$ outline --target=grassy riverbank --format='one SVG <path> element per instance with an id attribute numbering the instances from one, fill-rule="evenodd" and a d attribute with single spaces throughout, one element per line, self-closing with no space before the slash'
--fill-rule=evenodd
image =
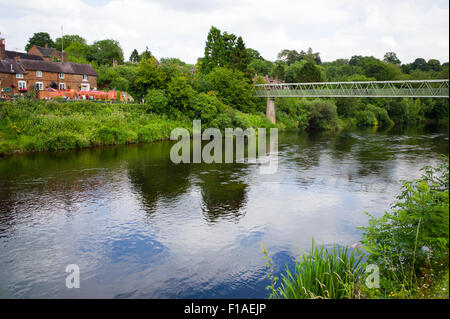
<path id="1" fill-rule="evenodd" d="M 14 102 L 6 102 L 0 103 L 0 154 L 6 154 L 31 151 L 40 151 L 81 148 L 102 145 L 127 144 L 169 139 L 171 131 L 177 127 L 182 127 L 192 130 L 192 120 L 188 117 L 171 118 L 165 114 L 156 114 L 149 111 L 147 105 L 135 104 L 118 104 L 83 102 L 64 103 L 37 101 L 19 100 Z M 272 126 L 263 113 L 257 114 L 248 114 L 237 111 L 228 110 L 215 116 L 205 123 L 215 124 L 219 127 L 223 126 L 232 127 L 268 127 Z"/>
<path id="2" fill-rule="evenodd" d="M 449 298 L 449 162 L 447 156 L 439 167 L 424 167 L 422 178 L 404 182 L 402 191 L 390 210 L 379 218 L 370 216 L 369 225 L 361 228 L 363 235 L 361 248 L 358 243 L 354 245 L 354 250 L 350 253 L 348 247 L 334 247 L 331 251 L 313 246 L 311 252 L 300 256 L 293 270 L 287 269 L 279 278 L 275 277 L 271 259 L 263 244 L 263 252 L 269 272 L 271 298 L 301 299 L 308 298 L 329 298 L 333 299 L 350 298 L 377 298 L 424 299 Z"/>

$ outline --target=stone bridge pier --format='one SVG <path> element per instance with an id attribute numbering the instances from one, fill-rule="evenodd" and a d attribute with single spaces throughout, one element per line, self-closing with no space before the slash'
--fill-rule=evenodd
<path id="1" fill-rule="evenodd" d="M 275 124 L 276 122 L 276 113 L 275 98 L 273 97 L 268 97 L 267 99 L 266 116 L 271 122 Z"/>

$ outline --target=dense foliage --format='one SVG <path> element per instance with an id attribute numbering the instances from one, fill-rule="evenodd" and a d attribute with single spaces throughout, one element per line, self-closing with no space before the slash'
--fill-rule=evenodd
<path id="1" fill-rule="evenodd" d="M 424 172 L 420 179 L 404 182 L 402 191 L 393 205 L 392 210 L 377 218 L 370 216 L 369 225 L 361 228 L 363 232 L 362 247 L 358 248 L 357 243 L 351 253 L 347 247 L 334 247 L 330 250 L 313 246 L 311 251 L 302 255 L 296 262 L 293 270 L 288 268 L 277 277 L 267 250 L 262 246 L 270 283 L 268 287 L 271 298 L 301 299 L 308 298 L 448 298 L 449 242 L 449 157 L 443 157 L 441 164 L 437 167 L 428 166 L 423 168 Z M 378 267 L 379 287 L 369 287 L 366 282 L 372 273 L 367 271 L 369 265 Z"/>
<path id="2" fill-rule="evenodd" d="M 254 83 L 266 83 L 268 77 L 278 81 L 295 82 L 347 81 L 438 79 L 449 78 L 449 62 L 441 64 L 439 60 L 418 58 L 410 63 L 402 64 L 394 52 L 387 52 L 381 60 L 371 56 L 354 55 L 349 59 L 339 59 L 329 62 L 322 61 L 319 52 L 287 49 L 281 50 L 276 61 L 267 60 L 255 49 L 247 48 L 242 37 L 211 27 L 206 39 L 203 57 L 199 58 L 195 65 L 188 64 L 176 58 L 155 59 L 148 47 L 142 52 L 133 49 L 128 62 L 124 61 L 122 49 L 117 41 L 108 39 L 88 44 L 83 37 L 76 35 L 66 35 L 53 42 L 47 33 L 34 34 L 29 44 L 48 42 L 50 46 L 61 47 L 63 40 L 68 61 L 92 64 L 98 74 L 98 89 L 126 91 L 139 103 L 144 101 L 150 112 L 167 116 L 174 119 L 199 117 L 221 126 L 234 120 L 233 110 L 260 116 L 266 111 L 266 99 L 252 97 Z M 277 111 L 277 125 L 282 129 L 330 129 L 347 126 L 370 126 L 389 127 L 395 125 L 418 125 L 434 122 L 448 123 L 449 111 L 448 99 L 374 98 L 286 99 L 280 98 L 276 101 Z M 118 66 L 113 66 L 113 60 L 117 61 Z"/>
<path id="3" fill-rule="evenodd" d="M 448 158 L 445 158 L 440 166 L 435 168 L 429 166 L 424 168 L 424 173 L 420 179 L 404 182 L 402 193 L 398 196 L 398 200 L 392 207 L 392 211 L 387 212 L 380 218 L 371 217 L 368 226 L 362 228 L 364 249 L 369 253 L 368 262 L 377 264 L 380 268 L 383 293 L 401 290 L 413 292 L 419 282 L 432 271 L 448 269 L 449 247 L 449 165 Z"/>

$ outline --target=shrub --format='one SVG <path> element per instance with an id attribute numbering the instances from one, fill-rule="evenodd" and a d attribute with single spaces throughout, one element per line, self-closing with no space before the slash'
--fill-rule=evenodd
<path id="1" fill-rule="evenodd" d="M 221 107 L 220 105 L 221 103 L 213 92 L 207 93 L 199 93 L 193 96 L 191 99 L 192 117 L 196 119 L 201 119 L 205 123 L 211 121 Z"/>
<path id="2" fill-rule="evenodd" d="M 383 276 L 403 285 L 410 289 L 414 286 L 416 278 L 422 276 L 427 269 L 442 264 L 448 266 L 449 232 L 449 164 L 447 156 L 438 168 L 424 167 L 424 173 L 420 179 L 404 182 L 402 192 L 398 197 L 398 201 L 392 207 L 392 211 L 386 213 L 380 218 L 376 218 L 370 215 L 369 226 L 361 228 L 363 232 L 363 246 L 369 254 L 368 262 L 378 264 Z"/>
<path id="3" fill-rule="evenodd" d="M 373 113 L 375 116 L 379 125 L 382 126 L 392 126 L 394 123 L 390 118 L 386 109 L 369 104 L 367 106 L 367 110 Z"/>
<path id="4" fill-rule="evenodd" d="M 149 89 L 145 99 L 145 104 L 147 107 L 147 112 L 149 112 L 162 113 L 167 111 L 168 101 L 168 100 L 163 90 L 153 89 Z"/>
<path id="5" fill-rule="evenodd" d="M 226 128 L 232 128 L 233 126 L 233 120 L 231 111 L 226 113 L 219 114 L 208 124 L 212 127 L 219 128 L 217 129 L 223 130 Z"/>
<path id="6" fill-rule="evenodd" d="M 335 128 L 337 124 L 337 110 L 336 105 L 329 101 L 319 100 L 321 99 L 317 99 L 312 101 L 304 101 L 304 106 L 308 113 L 309 120 L 308 127 L 314 129 L 326 129 Z"/>
<path id="7" fill-rule="evenodd" d="M 377 118 L 373 112 L 369 110 L 365 110 L 361 111 L 358 111 L 355 113 L 356 123 L 359 126 L 377 126 L 378 124 Z"/>
<path id="8" fill-rule="evenodd" d="M 73 133 L 63 132 L 58 134 L 47 139 L 44 144 L 45 149 L 50 150 L 68 149 L 84 147 L 88 145 L 88 142 L 80 136 Z M 28 145 L 26 147 L 36 147 L 33 143 L 32 146 Z"/>
<path id="9" fill-rule="evenodd" d="M 198 89 L 203 92 L 214 91 L 223 102 L 225 104 L 244 112 L 252 112 L 255 108 L 253 96 L 253 88 L 248 82 L 248 80 L 242 72 L 222 67 L 216 67 L 211 72 L 206 75 L 199 75 L 196 82 Z"/>

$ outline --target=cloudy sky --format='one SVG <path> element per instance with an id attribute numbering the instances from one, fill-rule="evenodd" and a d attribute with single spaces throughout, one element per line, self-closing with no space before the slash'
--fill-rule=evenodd
<path id="1" fill-rule="evenodd" d="M 90 43 L 97 40 L 108 38 L 120 41 L 126 60 L 134 48 L 143 51 L 147 45 L 157 58 L 166 57 L 176 57 L 193 64 L 203 53 L 204 45 L 209 28 L 213 25 L 218 28 L 242 36 L 247 46 L 258 50 L 266 59 L 275 60 L 277 53 L 283 49 L 306 50 L 311 46 L 315 52 L 320 52 L 323 61 L 331 61 L 338 58 L 349 58 L 353 55 L 372 55 L 381 59 L 386 51 L 395 51 L 402 62 L 407 63 L 418 57 L 427 59 L 436 58 L 443 62 L 449 61 L 449 0 L 299 0 L 295 1 L 275 0 L 229 0 L 225 1 L 209 0 L 75 0 L 66 1 L 56 0 L 50 2 L 30 0 L 13 1 L 0 0 L 0 36 L 6 38 L 7 49 L 23 51 L 28 39 L 36 32 L 47 32 L 54 38 L 61 36 L 61 24 L 65 34 L 80 34 Z"/>

